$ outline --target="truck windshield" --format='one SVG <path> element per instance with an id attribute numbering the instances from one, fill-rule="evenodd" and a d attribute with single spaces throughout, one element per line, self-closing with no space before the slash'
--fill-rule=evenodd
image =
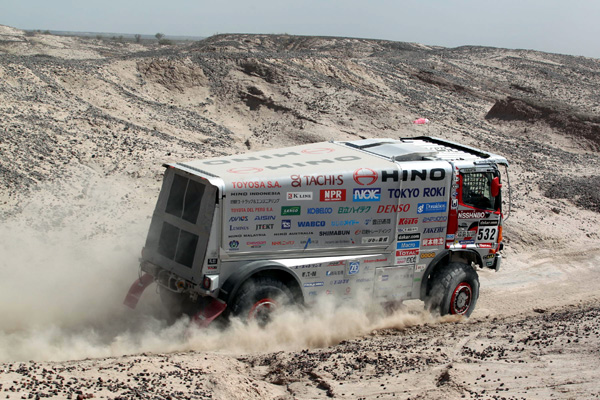
<path id="1" fill-rule="evenodd" d="M 464 205 L 474 207 L 479 209 L 494 210 L 499 209 L 500 199 L 500 195 L 493 197 L 491 193 L 491 185 L 492 181 L 495 176 L 494 172 L 473 172 L 471 173 L 461 173 L 462 179 L 462 202 Z"/>

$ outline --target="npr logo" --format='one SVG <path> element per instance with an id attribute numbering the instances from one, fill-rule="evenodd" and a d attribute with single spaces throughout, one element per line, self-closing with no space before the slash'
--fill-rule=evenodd
<path id="1" fill-rule="evenodd" d="M 357 188 L 353 190 L 353 202 L 369 202 L 380 201 L 381 197 L 381 188 Z"/>
<path id="2" fill-rule="evenodd" d="M 321 202 L 344 201 L 346 200 L 346 189 L 326 189 L 324 190 L 320 190 L 320 200 Z"/>

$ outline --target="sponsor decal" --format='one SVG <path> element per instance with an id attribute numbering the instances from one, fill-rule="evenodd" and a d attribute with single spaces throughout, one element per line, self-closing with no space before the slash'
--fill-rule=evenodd
<path id="1" fill-rule="evenodd" d="M 384 225 L 391 224 L 391 219 L 389 218 L 385 218 L 381 219 L 372 219 L 372 224 L 375 225 Z"/>
<path id="2" fill-rule="evenodd" d="M 331 224 L 333 226 L 353 226 L 359 224 L 360 222 L 356 220 L 346 220 L 342 221 L 332 221 Z"/>
<path id="3" fill-rule="evenodd" d="M 428 252 L 424 253 L 421 253 L 420 256 L 421 259 L 430 258 L 434 258 L 436 254 L 435 252 Z"/>
<path id="4" fill-rule="evenodd" d="M 241 182 L 232 182 L 233 187 L 236 189 L 247 189 L 268 188 L 282 188 L 278 181 L 243 181 Z"/>
<path id="5" fill-rule="evenodd" d="M 317 295 L 317 291 L 309 291 L 308 294 L 308 296 L 315 296 Z"/>
<path id="6" fill-rule="evenodd" d="M 359 273 L 360 267 L 360 262 L 358 261 L 350 261 L 348 264 L 348 275 L 353 275 Z"/>
<path id="7" fill-rule="evenodd" d="M 333 261 L 328 263 L 327 266 L 328 267 L 343 266 L 345 265 L 345 261 L 344 260 L 340 260 L 338 261 Z"/>
<path id="8" fill-rule="evenodd" d="M 447 216 L 432 216 L 430 217 L 424 217 L 423 219 L 423 223 L 436 223 L 447 222 Z"/>
<path id="9" fill-rule="evenodd" d="M 486 226 L 498 226 L 499 222 L 498 220 L 482 220 L 480 221 L 479 222 L 479 227 Z"/>
<path id="10" fill-rule="evenodd" d="M 445 229 L 444 227 L 437 227 L 433 228 L 424 228 L 423 233 L 426 234 L 438 233 L 442 233 Z"/>
<path id="11" fill-rule="evenodd" d="M 218 259 L 216 258 L 209 258 L 207 262 L 208 262 L 208 265 L 214 265 L 218 264 Z"/>
<path id="12" fill-rule="evenodd" d="M 355 231 L 355 235 L 367 235 L 384 234 L 388 234 L 392 232 L 392 229 L 362 229 L 364 230 L 359 229 Z"/>
<path id="13" fill-rule="evenodd" d="M 353 178 L 356 183 L 360 185 L 365 185 L 369 186 L 376 182 L 379 176 L 377 172 L 369 168 L 361 168 L 356 170 L 353 174 Z"/>
<path id="14" fill-rule="evenodd" d="M 426 238 L 422 240 L 423 244 L 423 246 L 436 246 L 443 245 L 446 243 L 445 242 L 444 238 L 440 237 L 438 238 Z"/>
<path id="15" fill-rule="evenodd" d="M 495 257 L 495 254 L 489 254 L 487 255 L 486 255 L 482 258 L 487 259 L 491 259 Z"/>
<path id="16" fill-rule="evenodd" d="M 297 201 L 312 200 L 313 198 L 313 193 L 311 192 L 287 192 L 287 200 L 290 201 Z"/>
<path id="17" fill-rule="evenodd" d="M 311 278 L 318 277 L 318 272 L 317 270 L 313 270 L 311 271 L 302 271 L 301 275 L 303 279 L 304 278 Z"/>
<path id="18" fill-rule="evenodd" d="M 458 200 L 456 199 L 452 199 L 451 204 L 451 208 L 453 209 L 457 209 L 458 207 Z"/>
<path id="19" fill-rule="evenodd" d="M 371 206 L 358 206 L 354 207 L 339 207 L 338 210 L 338 214 L 352 214 L 356 213 L 358 214 L 367 213 L 371 210 Z"/>
<path id="20" fill-rule="evenodd" d="M 229 245 L 230 249 L 238 249 L 239 247 L 239 241 L 235 240 L 233 240 L 229 242 Z"/>
<path id="21" fill-rule="evenodd" d="M 301 213 L 301 207 L 299 206 L 282 206 L 281 209 L 281 215 L 283 216 L 296 215 L 300 215 Z"/>
<path id="22" fill-rule="evenodd" d="M 301 151 L 301 153 L 308 154 L 325 154 L 329 153 L 334 152 L 334 149 L 332 148 L 312 148 L 310 149 L 306 149 Z"/>
<path id="23" fill-rule="evenodd" d="M 446 212 L 447 208 L 447 203 L 445 202 L 435 202 L 431 203 L 419 203 L 417 207 L 417 214 L 431 213 L 435 213 Z"/>
<path id="24" fill-rule="evenodd" d="M 231 218 L 230 216 L 229 222 L 246 222 L 249 220 L 248 217 L 249 216 L 232 216 Z"/>
<path id="25" fill-rule="evenodd" d="M 311 215 L 316 214 L 330 214 L 333 212 L 333 208 L 329 207 L 324 207 L 326 208 L 308 208 L 307 210 L 307 214 Z"/>
<path id="26" fill-rule="evenodd" d="M 417 260 L 417 257 L 415 256 L 411 256 L 407 257 L 400 257 L 396 258 L 396 263 L 397 265 L 408 264 L 415 264 Z"/>
<path id="27" fill-rule="evenodd" d="M 237 200 L 233 199 L 229 201 L 232 205 L 243 204 L 275 204 L 279 203 L 280 199 L 276 198 L 277 199 L 269 198 L 262 198 L 258 199 L 247 199 Z"/>
<path id="28" fill-rule="evenodd" d="M 383 281 L 388 281 L 389 279 L 389 275 L 381 275 L 379 279 L 381 280 L 379 281 L 385 282 Z"/>
<path id="29" fill-rule="evenodd" d="M 367 244 L 384 243 L 388 243 L 389 241 L 389 237 L 387 236 L 379 236 L 375 237 L 365 237 L 361 238 L 362 244 Z"/>
<path id="30" fill-rule="evenodd" d="M 372 278 L 359 278 L 355 280 L 355 283 L 367 283 L 372 281 Z"/>
<path id="31" fill-rule="evenodd" d="M 380 201 L 381 197 L 381 188 L 354 188 L 353 191 L 353 202 L 371 202 Z"/>
<path id="32" fill-rule="evenodd" d="M 408 188 L 406 189 L 388 189 L 389 198 L 414 198 L 419 197 L 420 192 L 420 188 Z"/>
<path id="33" fill-rule="evenodd" d="M 482 248 L 492 248 L 493 244 L 491 243 L 477 243 L 477 247 Z"/>
<path id="34" fill-rule="evenodd" d="M 320 190 L 320 201 L 323 202 L 342 201 L 346 201 L 346 189 L 323 189 L 325 190 Z"/>
<path id="35" fill-rule="evenodd" d="M 409 233 L 418 232 L 419 228 L 417 227 L 406 227 L 402 228 L 398 228 L 397 231 L 399 233 Z"/>
<path id="36" fill-rule="evenodd" d="M 399 241 L 414 240 L 419 240 L 420 238 L 420 234 L 418 233 L 412 233 L 410 234 L 398 234 L 397 240 Z"/>
<path id="37" fill-rule="evenodd" d="M 311 175 L 307 176 L 297 175 L 291 175 L 291 183 L 292 187 L 313 186 L 328 186 L 341 185 L 344 183 L 343 179 L 343 175 Z"/>
<path id="38" fill-rule="evenodd" d="M 455 239 L 455 235 L 453 234 L 447 234 L 446 236 L 446 240 L 447 240 L 451 241 Z"/>
<path id="39" fill-rule="evenodd" d="M 377 213 L 393 213 L 408 212 L 410 209 L 411 204 L 400 204 L 398 205 L 388 205 L 386 206 L 382 205 L 378 206 L 377 211 Z"/>
<path id="40" fill-rule="evenodd" d="M 298 227 L 324 227 L 326 223 L 324 222 L 326 221 L 298 221 L 297 223 Z"/>
<path id="41" fill-rule="evenodd" d="M 330 282 L 330 285 L 344 285 L 349 283 L 349 279 L 341 279 L 339 280 L 334 280 Z"/>
<path id="42" fill-rule="evenodd" d="M 277 218 L 274 216 L 268 215 L 264 215 L 262 216 L 255 216 L 254 220 L 257 221 L 267 221 L 274 220 Z"/>
<path id="43" fill-rule="evenodd" d="M 227 170 L 227 172 L 232 173 L 241 174 L 245 174 L 258 173 L 263 171 L 263 169 L 262 168 L 252 167 L 243 167 L 239 168 L 232 168 Z"/>
<path id="44" fill-rule="evenodd" d="M 400 177 L 400 171 L 396 170 L 388 171 L 381 171 L 381 177 L 383 182 L 391 181 L 396 182 L 400 180 L 405 181 L 416 181 L 417 179 L 423 181 L 431 180 L 432 181 L 440 181 L 445 179 L 446 170 L 442 168 L 434 168 L 430 170 L 421 169 L 423 170 L 401 170 L 402 174 Z"/>
<path id="45" fill-rule="evenodd" d="M 363 263 L 383 262 L 387 262 L 387 258 L 378 258 L 376 259 L 367 259 L 363 260 Z"/>
<path id="46" fill-rule="evenodd" d="M 413 250 L 404 250 L 396 251 L 396 256 L 401 257 L 410 256 L 414 256 L 419 254 L 419 249 L 415 249 Z"/>
<path id="47" fill-rule="evenodd" d="M 294 269 L 307 269 L 314 268 L 318 268 L 322 265 L 319 263 L 315 263 L 313 264 L 308 264 L 295 266 Z"/>
<path id="48" fill-rule="evenodd" d="M 426 268 L 426 264 L 419 264 L 415 266 L 415 272 L 421 272 L 425 270 Z"/>
<path id="49" fill-rule="evenodd" d="M 283 220 L 282 219 L 281 229 L 291 229 L 291 220 L 287 219 Z"/>
<path id="50" fill-rule="evenodd" d="M 402 242 L 398 242 L 397 245 L 397 250 L 412 249 L 418 249 L 420 246 L 420 241 L 406 241 Z"/>
<path id="51" fill-rule="evenodd" d="M 485 218 L 485 212 L 481 211 L 466 211 L 460 210 L 462 211 L 458 211 L 458 218 L 461 219 L 481 219 Z"/>
<path id="52" fill-rule="evenodd" d="M 305 287 L 320 287 L 324 286 L 324 282 L 309 282 L 302 285 Z"/>
<path id="53" fill-rule="evenodd" d="M 274 224 L 257 224 L 256 226 L 256 230 L 272 230 L 274 226 Z"/>
<path id="54" fill-rule="evenodd" d="M 319 236 L 337 236 L 350 235 L 350 231 L 348 230 L 334 230 L 330 231 L 321 231 L 319 232 Z"/>
<path id="55" fill-rule="evenodd" d="M 466 245 L 475 244 L 475 241 L 473 240 L 462 240 L 458 242 L 461 245 Z"/>
<path id="56" fill-rule="evenodd" d="M 268 242 L 264 241 L 248 241 L 247 240 L 246 245 L 252 248 L 259 248 L 266 244 Z"/>
<path id="57" fill-rule="evenodd" d="M 249 227 L 247 226 L 237 226 L 229 225 L 229 230 L 231 231 L 248 230 L 249 230 Z"/>
<path id="58" fill-rule="evenodd" d="M 493 266 L 493 261 L 486 261 L 486 266 L 489 267 Z"/>
<path id="59" fill-rule="evenodd" d="M 398 225 L 410 225 L 417 224 L 419 220 L 417 219 L 419 218 L 400 218 L 399 221 Z"/>
<path id="60" fill-rule="evenodd" d="M 294 245 L 295 241 L 291 240 L 293 241 L 272 241 L 271 245 L 274 246 L 289 246 Z"/>
<path id="61" fill-rule="evenodd" d="M 256 207 L 252 208 L 231 208 L 231 212 L 234 213 L 242 212 L 247 213 L 245 212 L 251 213 L 255 213 L 272 212 L 274 208 L 270 207 Z"/>
<path id="62" fill-rule="evenodd" d="M 423 197 L 441 197 L 445 196 L 445 192 L 446 188 L 444 187 L 431 187 L 429 188 L 424 188 L 423 191 Z"/>
<path id="63" fill-rule="evenodd" d="M 344 270 L 335 270 L 331 271 L 326 271 L 326 276 L 337 276 L 344 275 Z"/>

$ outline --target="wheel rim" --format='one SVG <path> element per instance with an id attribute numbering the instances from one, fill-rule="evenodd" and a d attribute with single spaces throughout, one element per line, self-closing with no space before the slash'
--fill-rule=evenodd
<path id="1" fill-rule="evenodd" d="M 455 289 L 452 295 L 450 309 L 450 314 L 466 314 L 470 307 L 472 300 L 472 289 L 470 285 L 465 282 L 461 282 Z"/>
<path id="2" fill-rule="evenodd" d="M 266 298 L 258 301 L 253 305 L 248 314 L 248 321 L 255 320 L 260 323 L 264 323 L 268 321 L 272 313 L 276 310 L 278 306 L 276 301 L 270 298 Z"/>

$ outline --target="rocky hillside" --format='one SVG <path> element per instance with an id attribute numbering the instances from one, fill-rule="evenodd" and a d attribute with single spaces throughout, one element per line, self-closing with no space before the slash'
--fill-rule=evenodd
<path id="1" fill-rule="evenodd" d="M 513 163 L 513 209 L 518 211 L 539 203 L 542 220 L 548 210 L 568 215 L 570 205 L 599 212 L 600 86 L 600 60 L 530 51 L 479 47 L 441 48 L 408 43 L 360 39 L 279 35 L 218 35 L 199 42 L 169 46 L 145 45 L 104 40 L 25 33 L 12 28 L 0 27 L 0 185 L 5 212 L 9 211 L 42 182 L 61 180 L 90 169 L 103 176 L 124 175 L 138 179 L 159 179 L 162 162 L 211 156 L 325 140 L 430 135 L 456 140 L 505 155 Z M 425 116 L 432 122 L 426 126 L 412 125 L 413 119 Z"/>

